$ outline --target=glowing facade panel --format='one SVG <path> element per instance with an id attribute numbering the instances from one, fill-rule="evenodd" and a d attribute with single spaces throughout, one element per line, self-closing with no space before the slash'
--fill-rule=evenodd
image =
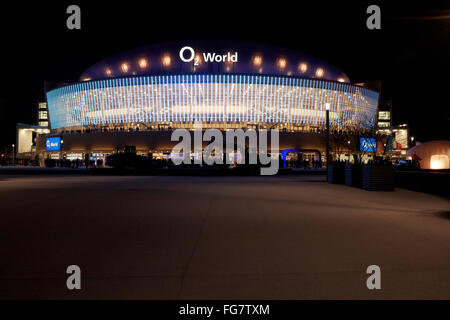
<path id="1" fill-rule="evenodd" d="M 88 126 L 97 126 L 114 124 L 171 122 L 176 123 L 191 123 L 197 121 L 208 123 L 248 123 L 312 125 L 325 125 L 325 103 L 330 103 L 330 124 L 337 126 L 352 126 L 370 128 L 374 125 L 378 100 L 378 93 L 364 88 L 344 83 L 301 78 L 257 75 L 213 74 L 199 74 L 187 75 L 176 75 L 132 77 L 91 81 L 69 85 L 47 92 L 47 98 L 52 129 Z"/>

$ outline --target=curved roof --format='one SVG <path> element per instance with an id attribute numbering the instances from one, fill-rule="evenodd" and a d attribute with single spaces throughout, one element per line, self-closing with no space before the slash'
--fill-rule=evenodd
<path id="1" fill-rule="evenodd" d="M 221 74 L 225 73 L 236 74 L 255 74 L 289 76 L 322 79 L 349 83 L 350 79 L 342 71 L 322 60 L 303 53 L 288 49 L 260 44 L 224 41 L 182 41 L 141 47 L 111 56 L 95 64 L 83 72 L 80 78 L 81 81 L 138 75 L 181 74 L 195 73 L 200 74 Z M 215 53 L 221 55 L 229 53 L 238 53 L 237 62 L 211 62 L 205 63 L 203 53 Z M 183 62 L 179 56 L 180 49 L 186 46 L 191 46 L 200 60 L 196 67 L 193 62 Z M 185 57 L 189 57 L 190 53 L 186 50 Z"/>
<path id="2" fill-rule="evenodd" d="M 450 149 L 450 141 L 446 140 L 436 140 L 423 143 L 410 148 L 407 152 L 407 157 L 415 157 L 419 159 L 420 165 L 422 169 L 449 169 Z"/>

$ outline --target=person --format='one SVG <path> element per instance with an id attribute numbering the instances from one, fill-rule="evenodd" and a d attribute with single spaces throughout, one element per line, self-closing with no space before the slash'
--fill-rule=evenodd
<path id="1" fill-rule="evenodd" d="M 87 154 L 89 153 L 85 154 L 85 159 L 84 159 L 86 170 L 88 169 L 89 163 L 89 154 Z"/>

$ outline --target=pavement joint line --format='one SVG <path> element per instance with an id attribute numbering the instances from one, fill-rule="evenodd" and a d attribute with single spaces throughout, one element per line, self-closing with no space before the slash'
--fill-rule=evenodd
<path id="1" fill-rule="evenodd" d="M 290 202 L 288 203 L 294 204 L 311 205 L 319 207 L 344 208 L 366 210 L 391 211 L 407 213 L 416 213 L 420 214 L 424 213 L 422 209 L 413 209 L 387 208 L 381 208 L 383 207 L 378 208 L 361 206 L 354 206 L 343 204 L 344 203 L 339 204 L 335 203 L 336 204 L 324 204 L 323 202 L 307 201 L 303 199 L 299 200 L 283 199 L 278 198 L 268 199 L 259 199 L 255 196 L 256 197 L 242 197 L 253 200 L 257 199 L 261 202 L 269 201 L 270 202 L 278 202 L 285 203 Z M 223 194 L 222 198 L 228 197 L 229 198 L 236 198 L 236 195 L 229 195 Z M 426 214 L 430 214 L 429 209 L 428 208 Z"/>

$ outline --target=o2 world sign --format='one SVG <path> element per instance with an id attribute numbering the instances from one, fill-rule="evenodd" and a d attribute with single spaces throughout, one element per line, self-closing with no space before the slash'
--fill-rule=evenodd
<path id="1" fill-rule="evenodd" d="M 236 52 L 234 53 L 228 52 L 224 54 L 218 54 L 214 52 L 205 52 L 201 55 L 203 56 L 203 61 L 207 63 L 210 62 L 223 63 L 227 63 L 231 62 L 234 63 L 238 61 L 238 53 Z M 181 48 L 179 54 L 180 59 L 185 63 L 189 63 L 193 61 L 195 66 L 199 65 L 201 61 L 201 56 L 195 54 L 195 50 L 192 47 L 186 46 Z"/>

